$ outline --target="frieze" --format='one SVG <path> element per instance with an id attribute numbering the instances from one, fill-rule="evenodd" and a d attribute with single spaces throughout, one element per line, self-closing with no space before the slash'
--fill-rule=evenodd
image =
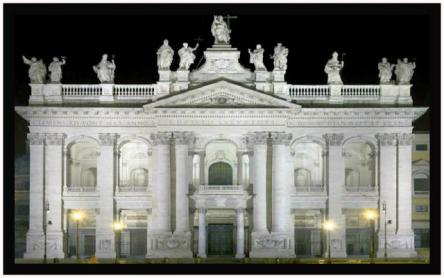
<path id="1" fill-rule="evenodd" d="M 60 134 L 54 133 L 56 134 L 46 134 L 46 145 L 61 145 L 63 144 L 63 140 L 67 137 L 66 136 L 65 134 Z"/>
<path id="2" fill-rule="evenodd" d="M 403 134 L 398 134 L 398 144 L 403 146 L 407 146 L 412 145 L 412 143 L 414 139 L 414 134 L 402 133 Z"/>
<path id="3" fill-rule="evenodd" d="M 377 134 L 376 137 L 381 145 L 384 146 L 396 146 L 397 142 L 397 134 L 393 133 L 384 133 L 382 134 Z"/>
<path id="4" fill-rule="evenodd" d="M 172 133 L 170 132 L 159 132 L 157 133 L 151 134 L 150 137 L 154 145 L 166 145 L 170 144 L 172 136 Z"/>
<path id="5" fill-rule="evenodd" d="M 28 140 L 30 145 L 43 145 L 45 140 L 45 136 L 44 134 L 36 133 L 29 133 L 27 134 L 27 138 Z"/>
<path id="6" fill-rule="evenodd" d="M 342 143 L 344 139 L 344 134 L 342 133 L 332 133 L 328 134 L 324 134 L 323 136 L 329 146 L 338 146 L 342 145 Z"/>
<path id="7" fill-rule="evenodd" d="M 99 133 L 99 140 L 101 145 L 104 146 L 114 146 L 116 140 L 118 136 L 117 134 L 107 133 Z"/>
<path id="8" fill-rule="evenodd" d="M 271 136 L 272 144 L 277 145 L 284 145 L 288 146 L 290 143 L 292 139 L 292 134 L 283 132 L 271 132 L 270 134 Z"/>

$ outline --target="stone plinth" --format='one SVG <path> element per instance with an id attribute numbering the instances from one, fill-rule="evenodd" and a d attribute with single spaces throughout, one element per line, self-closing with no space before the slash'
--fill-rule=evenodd
<path id="1" fill-rule="evenodd" d="M 107 83 L 103 83 L 101 84 L 102 90 L 102 94 L 99 99 L 100 102 L 103 103 L 114 102 L 113 89 L 114 84 Z"/>
<path id="2" fill-rule="evenodd" d="M 178 234 L 173 234 L 169 232 L 154 232 L 148 235 L 148 248 L 146 258 L 191 258 L 192 256 L 191 248 L 190 244 L 191 240 L 191 233 L 189 232 Z"/>
<path id="3" fill-rule="evenodd" d="M 31 95 L 29 99 L 29 104 L 31 105 L 35 105 L 44 104 L 44 95 L 43 97 L 44 84 L 34 84 L 32 83 L 28 85 L 31 87 Z"/>

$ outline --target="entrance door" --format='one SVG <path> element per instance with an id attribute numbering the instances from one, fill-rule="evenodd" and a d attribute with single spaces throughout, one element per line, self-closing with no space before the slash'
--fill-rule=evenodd
<path id="1" fill-rule="evenodd" d="M 94 255 L 95 253 L 95 235 L 85 235 L 84 238 L 84 254 L 82 254 L 86 257 L 90 257 Z"/>
<path id="2" fill-rule="evenodd" d="M 295 241 L 296 247 L 296 255 L 303 256 L 311 256 L 311 230 L 309 229 L 295 229 L 295 235 L 296 243 Z"/>
<path id="3" fill-rule="evenodd" d="M 234 254 L 233 249 L 234 251 L 233 244 L 233 224 L 208 224 L 208 255 L 219 256 L 231 256 Z"/>
<path id="4" fill-rule="evenodd" d="M 209 167 L 209 185 L 232 185 L 233 177 L 233 172 L 232 168 L 228 163 L 222 162 L 218 162 L 213 164 Z"/>
<path id="5" fill-rule="evenodd" d="M 136 230 L 131 230 L 130 237 L 130 253 L 132 257 L 144 257 L 146 254 L 146 247 L 147 245 L 146 240 L 147 234 L 146 230 L 142 229 L 134 229 Z"/>
<path id="6" fill-rule="evenodd" d="M 346 231 L 347 250 L 346 250 L 348 255 L 361 256 L 369 256 L 371 237 L 371 230 L 368 228 L 347 228 Z"/>

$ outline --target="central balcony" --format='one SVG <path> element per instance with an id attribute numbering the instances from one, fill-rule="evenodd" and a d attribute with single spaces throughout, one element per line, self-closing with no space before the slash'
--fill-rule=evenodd
<path id="1" fill-rule="evenodd" d="M 198 189 L 198 193 L 201 194 L 224 194 L 222 195 L 229 194 L 243 194 L 245 190 L 244 191 L 244 186 L 240 185 L 200 185 Z"/>

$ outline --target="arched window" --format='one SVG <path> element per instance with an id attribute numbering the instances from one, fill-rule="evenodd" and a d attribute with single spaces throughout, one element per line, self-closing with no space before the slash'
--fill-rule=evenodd
<path id="1" fill-rule="evenodd" d="M 119 166 L 119 189 L 124 190 L 130 190 L 130 191 L 139 189 L 144 190 L 149 184 L 149 168 L 148 147 L 145 143 L 137 141 L 130 141 L 125 143 L 120 147 Z"/>
<path id="2" fill-rule="evenodd" d="M 131 173 L 131 185 L 137 187 L 144 187 L 148 186 L 148 170 L 143 168 L 136 168 L 138 169 L 133 169 Z"/>
<path id="3" fill-rule="evenodd" d="M 429 176 L 423 173 L 418 173 L 414 175 L 414 190 L 415 194 L 429 194 Z"/>
<path id="4" fill-rule="evenodd" d="M 297 143 L 294 147 L 295 154 L 294 155 L 294 186 L 296 187 L 296 191 L 311 191 L 315 192 L 323 190 L 324 178 L 324 166 L 323 149 L 322 145 L 316 142 L 308 141 L 306 142 L 301 142 Z"/>
<path id="5" fill-rule="evenodd" d="M 311 174 L 309 170 L 302 168 L 300 168 L 295 170 L 294 179 L 295 177 L 295 185 L 297 190 L 300 191 L 309 191 L 310 188 L 312 184 L 311 179 Z"/>
<path id="6" fill-rule="evenodd" d="M 209 168 L 209 185 L 232 185 L 233 183 L 233 170 L 231 166 L 227 163 L 223 162 L 217 162 L 212 164 Z"/>
<path id="7" fill-rule="evenodd" d="M 86 139 L 82 139 L 68 146 L 68 154 L 66 164 L 66 180 L 69 190 L 80 190 L 83 188 L 95 188 L 97 184 L 97 154 L 98 146 L 96 142 Z"/>
<path id="8" fill-rule="evenodd" d="M 97 170 L 98 169 L 94 168 L 83 169 L 81 176 L 81 186 L 84 187 L 95 187 L 96 185 Z"/>
<path id="9" fill-rule="evenodd" d="M 344 157 L 345 169 L 345 186 L 347 191 L 371 191 L 375 190 L 375 162 L 374 151 L 371 145 L 365 142 L 350 142 L 345 145 L 343 153 Z"/>

